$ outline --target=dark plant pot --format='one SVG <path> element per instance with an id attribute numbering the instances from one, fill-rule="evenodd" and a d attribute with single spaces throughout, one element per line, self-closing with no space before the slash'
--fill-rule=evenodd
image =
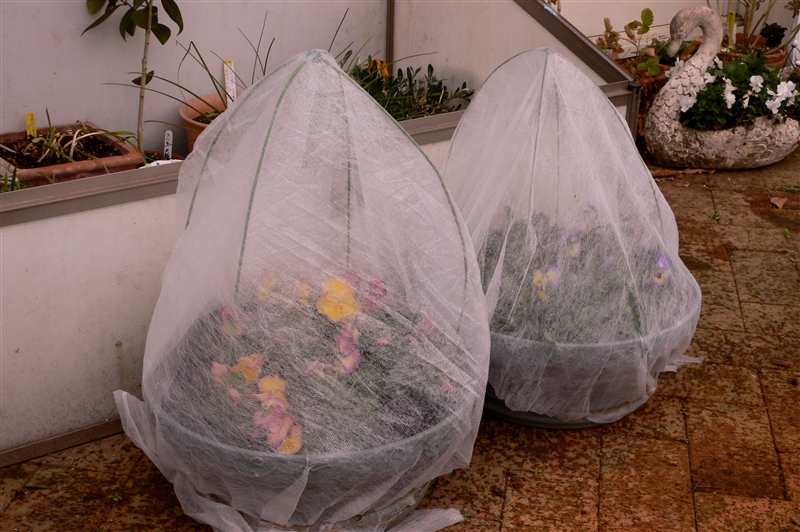
<path id="1" fill-rule="evenodd" d="M 98 135 L 101 141 L 117 149 L 121 155 L 96 159 L 26 169 L 16 168 L 16 175 L 19 180 L 25 183 L 26 187 L 45 185 L 52 181 L 61 182 L 87 177 L 134 169 L 144 162 L 142 155 L 131 146 L 109 135 Z M 5 144 L 20 141 L 27 138 L 27 133 L 22 131 L 0 135 L 0 144 Z M 0 157 L 0 167 L 10 175 L 15 171 L 14 165 Z M 75 124 L 55 126 L 56 131 L 61 132 L 76 128 Z M 40 135 L 46 135 L 49 128 L 39 128 L 36 132 Z M 86 122 L 90 128 L 97 129 L 94 124 Z"/>
<path id="2" fill-rule="evenodd" d="M 237 500 L 252 500 L 251 493 L 263 493 L 265 498 L 270 498 L 291 487 L 310 465 L 307 482 L 286 530 L 307 530 L 311 522 L 326 523 L 330 517 L 362 495 L 376 490 L 390 478 L 397 478 L 393 486 L 410 486 L 440 459 L 451 444 L 463 434 L 474 405 L 464 404 L 461 412 L 456 412 L 441 422 L 407 439 L 383 446 L 355 452 L 320 455 L 283 455 L 248 450 L 215 441 L 185 427 L 174 417 L 164 411 L 156 412 L 153 422 L 169 446 L 179 451 L 182 457 L 192 456 L 191 461 L 182 460 L 181 467 L 195 478 L 200 478 L 212 485 L 241 486 L 247 478 L 247 488 L 241 493 L 214 493 L 214 498 L 234 507 L 251 523 L 259 524 L 246 509 L 238 507 Z M 377 514 L 371 516 L 373 509 L 381 509 L 382 521 L 390 514 L 390 526 L 398 523 L 408 515 L 425 495 L 428 484 L 423 485 L 403 494 L 396 488 L 383 495 L 362 516 L 335 523 L 333 529 L 357 522 L 364 527 L 376 519 Z M 398 505 L 398 501 L 413 495 L 413 504 Z M 324 506 L 325 511 L 314 520 L 311 516 Z"/>
<path id="3" fill-rule="evenodd" d="M 583 417 L 576 411 L 562 410 L 558 416 L 549 416 L 536 412 L 510 408 L 491 389 L 487 389 L 485 410 L 495 417 L 520 424 L 544 428 L 561 428 L 568 429 L 583 428 L 614 421 L 628 414 L 643 404 L 655 390 L 655 378 L 664 368 L 666 361 L 685 352 L 692 338 L 699 313 L 699 305 L 695 312 L 683 317 L 670 328 L 645 337 L 611 344 L 556 344 L 519 339 L 492 332 L 489 381 L 504 390 L 505 400 L 536 385 L 542 398 L 556 398 L 567 390 L 563 383 L 577 382 L 579 387 L 588 382 L 592 383 L 591 392 L 586 400 L 590 414 Z M 599 358 L 607 361 L 599 373 L 587 371 L 580 362 L 589 358 Z M 608 396 L 612 396 L 616 399 L 610 403 Z M 649 384 L 647 374 L 653 377 Z M 559 401 L 553 400 L 551 404 L 556 405 Z"/>

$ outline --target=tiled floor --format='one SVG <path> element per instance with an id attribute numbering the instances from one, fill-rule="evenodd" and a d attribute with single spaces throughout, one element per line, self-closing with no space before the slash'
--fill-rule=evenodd
<path id="1" fill-rule="evenodd" d="M 674 210 L 681 232 L 681 255 L 703 289 L 703 312 L 689 355 L 706 357 L 704 363 L 661 376 L 657 393 L 638 411 L 610 426 L 574 431 L 550 431 L 526 428 L 484 417 L 471 466 L 440 478 L 421 505 L 426 508 L 459 508 L 466 518 L 449 532 L 546 531 L 593 531 L 800 532 L 800 229 L 800 191 L 800 154 L 799 150 L 779 164 L 760 170 L 681 175 L 657 182 Z M 146 457 L 122 434 L 0 470 L 0 531 L 208 531 L 207 527 L 184 516 L 170 485 Z M 782 210 L 770 206 L 771 197 L 789 198 Z"/>

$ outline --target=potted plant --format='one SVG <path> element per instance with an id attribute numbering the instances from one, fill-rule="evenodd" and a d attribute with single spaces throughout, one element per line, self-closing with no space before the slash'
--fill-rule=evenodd
<path id="1" fill-rule="evenodd" d="M 703 6 L 683 9 L 672 21 L 670 53 L 674 53 L 686 35 L 700 24 L 703 29 L 705 39 L 696 54 L 685 62 L 678 62 L 670 80 L 658 94 L 648 117 L 645 135 L 648 150 L 656 163 L 660 165 L 707 168 L 750 168 L 767 165 L 780 160 L 796 148 L 800 130 L 797 107 L 799 101 L 795 83 L 781 78 L 780 69 L 767 67 L 767 58 L 758 51 L 724 65 L 716 56 L 722 39 L 722 26 L 715 12 Z"/>
<path id="2" fill-rule="evenodd" d="M 249 489 L 265 494 L 285 491 L 310 463 L 314 464 L 294 511 L 295 521 L 309 520 L 320 507 L 330 508 L 319 520 L 328 521 L 334 509 L 343 507 L 342 486 L 356 486 L 369 493 L 397 474 L 412 480 L 431 468 L 455 438 L 462 419 L 473 409 L 470 394 L 433 363 L 425 363 L 425 351 L 436 349 L 446 357 L 457 356 L 458 347 L 426 316 L 409 308 L 394 308 L 386 303 L 393 298 L 382 280 L 363 281 L 356 272 L 350 271 L 315 284 L 304 278 L 283 279 L 266 272 L 252 293 L 241 304 L 219 308 L 195 322 L 157 371 L 171 373 L 174 366 L 203 367 L 201 372 L 184 371 L 176 376 L 155 414 L 168 444 L 199 460 L 205 478 L 219 477 L 231 486 L 241 481 L 242 471 L 248 471 Z M 408 494 L 392 492 L 381 498 L 391 502 Z M 364 524 L 381 514 L 370 512 L 360 518 Z"/>
<path id="3" fill-rule="evenodd" d="M 131 133 L 122 131 L 112 132 L 101 129 L 89 122 L 79 122 L 73 125 L 49 126 L 37 129 L 34 136 L 25 131 L 0 134 L 0 173 L 6 178 L 13 175 L 18 182 L 17 189 L 121 171 L 135 168 L 143 162 L 142 157 L 129 141 Z M 47 112 L 48 124 L 51 118 Z"/>

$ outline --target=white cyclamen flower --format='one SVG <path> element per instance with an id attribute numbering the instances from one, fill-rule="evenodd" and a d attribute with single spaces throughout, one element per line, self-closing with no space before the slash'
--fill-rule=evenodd
<path id="1" fill-rule="evenodd" d="M 692 95 L 690 96 L 684 96 L 679 99 L 679 102 L 681 106 L 681 112 L 687 112 L 696 102 L 696 96 Z"/>
<path id="2" fill-rule="evenodd" d="M 713 75 L 708 72 L 704 73 L 703 78 L 704 84 L 708 84 L 712 83 L 716 80 L 716 76 Z"/>
<path id="3" fill-rule="evenodd" d="M 733 104 L 735 103 L 736 99 L 735 95 L 733 93 L 734 89 L 735 89 L 730 80 L 724 77 L 725 83 L 724 96 L 728 109 L 732 108 Z"/>
<path id="4" fill-rule="evenodd" d="M 723 64 L 719 57 L 715 57 L 714 60 L 714 64 L 717 68 L 721 69 L 723 68 Z"/>
<path id="5" fill-rule="evenodd" d="M 771 110 L 773 114 L 777 114 L 779 111 L 781 104 L 783 100 L 778 98 L 775 99 L 766 101 L 766 106 Z"/>
<path id="6" fill-rule="evenodd" d="M 795 89 L 796 86 L 794 82 L 788 81 L 784 81 L 779 84 L 777 88 L 777 95 L 782 98 L 793 98 L 797 95 L 797 91 Z"/>
<path id="7" fill-rule="evenodd" d="M 665 77 L 669 78 L 675 73 L 679 72 L 682 68 L 684 66 L 685 62 L 679 59 L 677 59 L 674 67 L 673 67 L 665 72 Z"/>
<path id="8" fill-rule="evenodd" d="M 744 96 L 742 100 L 743 104 L 743 108 L 747 109 L 749 106 L 749 102 L 750 94 L 748 91 L 748 94 Z"/>
<path id="9" fill-rule="evenodd" d="M 758 94 L 761 90 L 764 82 L 763 77 L 758 75 L 750 76 L 750 85 L 754 93 Z"/>

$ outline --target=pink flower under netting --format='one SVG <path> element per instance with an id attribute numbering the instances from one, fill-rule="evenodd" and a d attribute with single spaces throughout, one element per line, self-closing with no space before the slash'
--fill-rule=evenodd
<path id="1" fill-rule="evenodd" d="M 177 201 L 180 236 L 169 263 L 148 335 L 143 372 L 143 402 L 123 392 L 115 392 L 125 430 L 171 481 L 186 513 L 223 531 L 316 530 L 382 531 L 406 517 L 397 530 L 437 530 L 460 519 L 457 510 L 408 513 L 431 479 L 469 463 L 479 423 L 488 368 L 489 336 L 478 268 L 466 229 L 437 171 L 413 141 L 325 52 L 312 51 L 296 56 L 250 88 L 203 132 L 180 171 Z"/>
<path id="2" fill-rule="evenodd" d="M 492 339 L 489 385 L 510 410 L 539 414 L 569 421 L 612 422 L 634 410 L 655 391 L 658 374 L 694 360 L 685 356 L 699 317 L 701 295 L 699 287 L 678 256 L 678 233 L 674 216 L 639 155 L 626 123 L 603 93 L 583 72 L 549 48 L 522 53 L 505 62 L 489 77 L 466 112 L 455 132 L 443 175 L 467 223 L 481 269 Z"/>

